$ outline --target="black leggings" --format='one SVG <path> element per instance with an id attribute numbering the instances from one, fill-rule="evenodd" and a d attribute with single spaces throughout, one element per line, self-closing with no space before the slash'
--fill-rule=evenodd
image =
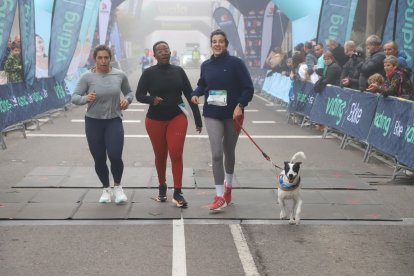
<path id="1" fill-rule="evenodd" d="M 124 131 L 121 118 L 105 119 L 96 119 L 88 117 L 85 117 L 85 131 L 90 151 L 95 162 L 95 170 L 104 188 L 110 187 L 108 166 L 106 165 L 107 154 L 111 164 L 111 171 L 115 183 L 120 183 L 121 181 L 124 167 L 122 159 L 122 154 L 124 142 Z"/>

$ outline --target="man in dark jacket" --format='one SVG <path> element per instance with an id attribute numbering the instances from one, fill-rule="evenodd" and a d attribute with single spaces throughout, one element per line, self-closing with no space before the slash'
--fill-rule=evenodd
<path id="1" fill-rule="evenodd" d="M 367 81 L 370 76 L 376 73 L 378 73 L 385 77 L 384 64 L 383 62 L 386 57 L 384 53 L 381 49 L 381 45 L 382 41 L 377 35 L 370 35 L 366 40 L 366 47 L 369 55 L 361 67 L 359 81 L 359 88 L 361 91 L 365 91 L 368 85 Z"/>
<path id="2" fill-rule="evenodd" d="M 357 90 L 359 89 L 359 82 L 360 70 L 362 65 L 364 61 L 364 56 L 362 48 L 356 46 L 354 41 L 350 40 L 346 41 L 344 45 L 345 53 L 349 58 L 349 59 L 345 64 L 342 69 L 341 78 L 341 85 Z"/>
<path id="3" fill-rule="evenodd" d="M 333 55 L 337 64 L 342 68 L 347 61 L 348 61 L 349 57 L 345 55 L 344 47 L 336 41 L 332 39 L 328 39 L 326 45 L 329 50 Z"/>

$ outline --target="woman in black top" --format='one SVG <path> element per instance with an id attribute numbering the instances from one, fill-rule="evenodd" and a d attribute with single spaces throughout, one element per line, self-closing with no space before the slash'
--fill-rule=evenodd
<path id="1" fill-rule="evenodd" d="M 140 102 L 149 104 L 149 108 L 146 116 L 145 125 L 152 144 L 155 156 L 155 164 L 158 176 L 159 184 L 159 194 L 156 199 L 161 202 L 167 201 L 166 167 L 168 154 L 170 155 L 174 185 L 173 202 L 179 207 L 187 207 L 187 203 L 182 195 L 181 186 L 182 188 L 183 160 L 182 156 L 184 147 L 184 143 L 188 124 L 185 107 L 181 97 L 182 93 L 187 100 L 194 116 L 197 131 L 201 133 L 202 127 L 202 122 L 200 112 L 198 106 L 191 103 L 191 94 L 193 90 L 186 74 L 182 68 L 178 66 L 170 64 L 170 57 L 171 53 L 168 44 L 163 41 L 159 41 L 154 44 L 153 48 L 154 56 L 158 63 L 144 71 L 139 81 L 136 93 L 136 98 Z"/>

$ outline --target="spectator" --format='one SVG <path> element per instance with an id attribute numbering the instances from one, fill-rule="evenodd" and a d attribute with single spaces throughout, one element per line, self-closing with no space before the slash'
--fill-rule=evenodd
<path id="1" fill-rule="evenodd" d="M 317 59 L 314 54 L 312 48 L 313 48 L 312 43 L 313 42 L 307 41 L 304 45 L 305 58 L 305 62 L 307 66 L 307 73 L 309 77 L 314 73 L 314 67 L 317 63 Z"/>
<path id="2" fill-rule="evenodd" d="M 277 47 L 271 50 L 267 58 L 266 59 L 266 63 L 271 70 L 270 74 L 272 74 L 275 72 L 279 73 L 286 72 L 288 69 L 286 63 L 286 56 L 282 51 L 281 49 Z"/>
<path id="3" fill-rule="evenodd" d="M 299 71 L 298 73 L 300 64 L 304 62 L 303 56 L 298 52 L 294 54 L 291 59 L 291 63 L 290 67 L 288 63 L 288 65 L 290 68 L 290 73 L 289 75 L 291 80 L 299 80 L 300 78 Z"/>
<path id="4" fill-rule="evenodd" d="M 367 52 L 370 54 L 362 64 L 360 71 L 359 82 L 359 89 L 362 91 L 366 90 L 367 86 L 367 81 L 370 76 L 376 73 L 380 73 L 381 75 L 385 76 L 385 74 L 383 62 L 385 58 L 385 55 L 383 51 L 381 51 L 381 46 L 382 40 L 376 35 L 370 35 L 366 40 L 366 44 Z"/>
<path id="5" fill-rule="evenodd" d="M 413 87 L 412 83 L 410 79 L 410 72 L 403 67 L 398 67 L 398 58 L 392 55 L 388 55 L 384 60 L 384 69 L 386 73 L 384 84 L 382 85 L 378 82 L 374 82 L 369 86 L 367 90 L 373 92 L 377 92 L 381 93 L 385 97 L 390 96 L 394 96 L 412 100 L 413 98 Z"/>
<path id="6" fill-rule="evenodd" d="M 377 73 L 376 73 L 372 75 L 368 78 L 368 87 L 369 87 L 373 84 L 375 84 L 379 86 L 382 86 L 384 82 L 384 78 L 381 74 Z"/>
<path id="7" fill-rule="evenodd" d="M 153 60 L 152 56 L 150 56 L 148 47 L 147 49 L 146 47 L 144 50 L 144 54 L 145 55 L 141 56 L 139 64 L 141 64 L 141 70 L 142 72 L 146 69 L 153 65 Z"/>
<path id="8" fill-rule="evenodd" d="M 339 86 L 340 84 L 340 77 L 342 69 L 341 68 L 337 63 L 333 55 L 334 54 L 329 51 L 324 54 L 324 61 L 326 68 L 324 76 L 323 74 L 322 83 L 325 85 L 329 84 Z"/>
<path id="9" fill-rule="evenodd" d="M 322 43 L 317 43 L 314 47 L 314 52 L 315 56 L 317 59 L 316 72 L 319 76 L 323 76 L 323 75 L 325 71 L 324 54 L 324 48 Z"/>
<path id="10" fill-rule="evenodd" d="M 328 39 L 330 40 L 327 40 L 327 45 L 326 45 L 330 52 L 332 53 L 335 60 L 338 65 L 342 68 L 347 61 L 348 61 L 349 57 L 345 55 L 344 48 L 336 41 L 332 39 Z"/>
<path id="11" fill-rule="evenodd" d="M 345 42 L 344 47 L 345 54 L 350 58 L 343 67 L 341 75 L 341 85 L 348 87 L 352 89 L 359 89 L 359 81 L 360 69 L 364 60 L 363 51 L 361 48 L 357 48 L 354 41 L 349 40 Z"/>
<path id="12" fill-rule="evenodd" d="M 175 50 L 174 49 L 170 58 L 170 64 L 174 65 L 178 65 L 176 66 L 180 65 L 180 61 L 178 56 L 177 55 L 177 51 Z"/>
<path id="13" fill-rule="evenodd" d="M 383 49 L 386 56 L 391 55 L 396 56 L 398 60 L 398 64 L 401 68 L 401 66 L 407 67 L 407 60 L 406 62 L 407 57 L 404 51 L 400 51 L 399 52 L 397 43 L 395 41 L 389 40 L 391 41 L 387 41 L 383 46 Z"/>
<path id="14" fill-rule="evenodd" d="M 23 79 L 23 72 L 21 58 L 20 54 L 21 52 L 20 48 L 17 44 L 13 42 L 11 46 L 11 51 L 5 63 L 4 68 L 6 72 L 7 77 L 7 81 L 10 83 L 15 82 L 21 82 Z"/>

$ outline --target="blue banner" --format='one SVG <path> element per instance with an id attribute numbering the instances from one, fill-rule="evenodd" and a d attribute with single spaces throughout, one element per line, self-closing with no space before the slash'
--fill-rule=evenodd
<path id="1" fill-rule="evenodd" d="M 398 7 L 397 12 L 396 27 L 395 40 L 400 50 L 404 51 L 407 57 L 406 61 L 407 61 L 407 66 L 414 70 L 414 46 L 413 48 L 414 40 L 414 32 L 413 15 L 414 1 L 398 0 Z"/>
<path id="2" fill-rule="evenodd" d="M 3 60 L 7 58 L 6 54 L 6 50 L 8 46 L 8 42 L 15 15 L 16 10 L 17 2 L 13 0 L 0 0 L 0 20 L 2 23 L 0 26 L 0 34 L 1 32 L 0 41 L 0 64 L 2 64 Z M 3 68 L 0 69 L 1 70 L 3 70 Z"/>
<path id="3" fill-rule="evenodd" d="M 295 113 L 304 115 L 309 116 L 317 94 L 313 90 L 314 85 L 310 82 L 306 81 L 297 80 L 293 82 L 288 109 L 290 113 Z"/>
<path id="4" fill-rule="evenodd" d="M 0 130 L 19 122 L 26 120 L 50 110 L 62 107 L 65 105 L 67 99 L 65 91 L 61 84 L 57 82 L 52 78 L 42 78 L 34 81 L 33 85 L 28 88 L 24 83 L 8 83 L 10 84 L 0 86 Z"/>
<path id="5" fill-rule="evenodd" d="M 356 0 L 349 1 L 337 0 L 324 0 L 323 3 L 320 14 L 320 19 L 319 23 L 318 30 L 317 40 L 325 44 L 326 40 L 330 39 L 334 39 L 339 43 L 343 45 L 345 41 L 349 39 L 350 31 L 352 25 L 356 7 L 355 2 Z"/>
<path id="6" fill-rule="evenodd" d="M 86 0 L 60 0 L 55 2 L 52 19 L 52 26 L 50 46 L 49 69 L 49 76 L 55 77 L 57 81 L 62 81 L 65 77 L 67 72 L 76 48 L 79 42 L 79 36 Z"/>
<path id="7" fill-rule="evenodd" d="M 360 140 L 366 140 L 368 136 L 370 127 L 376 111 L 377 103 L 379 97 L 377 94 L 369 93 L 362 93 L 353 90 L 349 90 L 351 93 L 351 98 L 348 104 L 348 107 L 344 114 L 344 119 L 339 129 L 341 131 L 351 136 Z"/>
<path id="8" fill-rule="evenodd" d="M 398 100 L 394 98 L 383 98 L 381 97 L 378 102 L 373 121 L 370 130 L 368 138 L 368 142 L 377 149 L 388 155 L 395 157 L 401 148 L 405 130 L 410 116 L 410 110 L 412 113 L 412 102 Z"/>
<path id="9" fill-rule="evenodd" d="M 223 7 L 219 7 L 213 12 L 213 17 L 222 30 L 225 32 L 229 41 L 229 45 L 230 54 L 237 56 L 244 59 L 244 54 L 240 39 L 234 19 L 231 13 L 227 9 Z M 232 52 L 230 49 L 232 49 L 236 52 Z"/>
<path id="10" fill-rule="evenodd" d="M 21 42 L 21 52 L 23 65 L 23 69 L 24 79 L 25 83 L 32 86 L 35 78 L 36 66 L 36 57 L 35 34 L 35 19 L 34 0 L 19 0 L 19 19 Z"/>

